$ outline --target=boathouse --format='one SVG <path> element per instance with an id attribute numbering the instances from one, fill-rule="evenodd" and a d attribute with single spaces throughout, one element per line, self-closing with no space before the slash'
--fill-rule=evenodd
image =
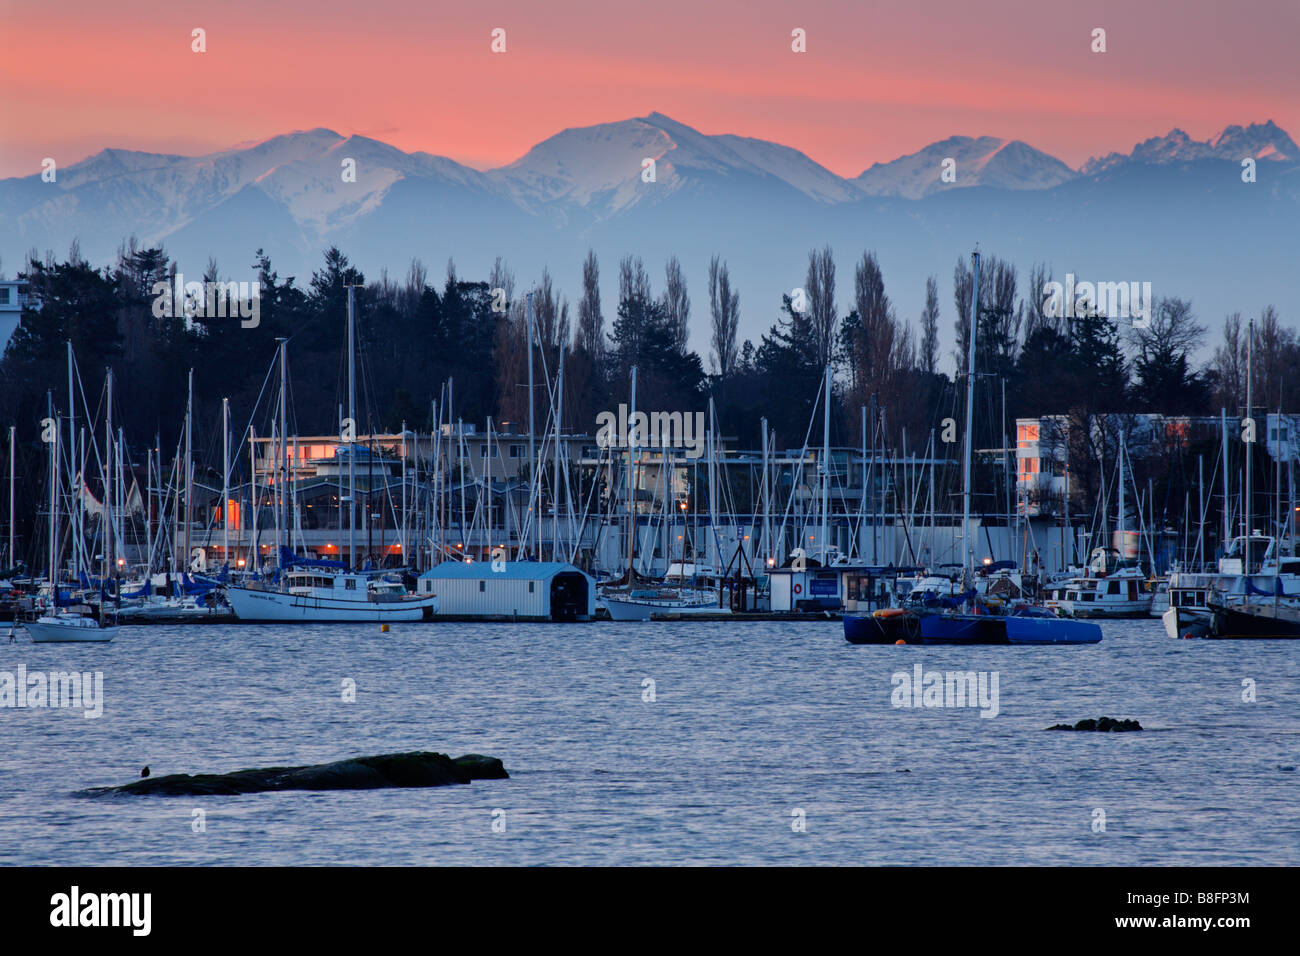
<path id="1" fill-rule="evenodd" d="M 558 562 L 472 562 L 446 561 L 420 575 L 417 587 L 419 595 L 435 594 L 438 598 L 436 616 L 541 621 L 563 621 L 590 620 L 595 614 L 595 580 L 573 564 Z"/>
<path id="2" fill-rule="evenodd" d="M 836 610 L 863 611 L 888 605 L 898 577 L 916 573 L 918 568 L 856 564 L 835 564 L 825 567 L 818 566 L 815 561 L 808 561 L 806 567 L 769 568 L 771 610 L 775 612 Z"/>

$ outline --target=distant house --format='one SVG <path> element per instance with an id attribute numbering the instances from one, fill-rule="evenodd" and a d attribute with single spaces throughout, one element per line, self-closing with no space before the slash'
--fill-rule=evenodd
<path id="1" fill-rule="evenodd" d="M 574 565 L 561 562 L 472 562 L 446 561 L 421 574 L 416 589 L 419 595 L 435 594 L 438 598 L 437 616 L 544 621 L 590 620 L 595 614 L 595 580 Z"/>
<path id="2" fill-rule="evenodd" d="M 1180 448 L 1185 450 L 1194 442 L 1218 439 L 1222 423 L 1218 416 L 1193 416 L 1146 413 L 1113 413 L 1089 417 L 1089 441 L 1082 442 L 1078 426 L 1069 416 L 1061 415 L 1017 419 L 1017 486 L 1020 512 L 1032 516 L 1061 514 L 1065 497 L 1070 491 L 1069 465 L 1072 446 L 1089 446 L 1093 449 L 1105 449 L 1109 467 L 1113 467 L 1121 437 L 1125 454 L 1130 461 L 1157 460 Z M 1287 429 L 1284 422 L 1279 431 L 1272 421 L 1277 416 L 1270 416 L 1270 455 L 1279 433 L 1286 442 Z"/>
<path id="3" fill-rule="evenodd" d="M 27 281 L 0 280 L 0 355 L 2 355 L 19 324 L 23 308 L 29 304 L 28 285 Z"/>

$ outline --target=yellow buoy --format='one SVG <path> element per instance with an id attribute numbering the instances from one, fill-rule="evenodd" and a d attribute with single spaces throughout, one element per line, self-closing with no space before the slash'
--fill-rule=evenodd
<path id="1" fill-rule="evenodd" d="M 381 624 L 381 633 L 389 633 L 391 627 L 386 623 Z"/>

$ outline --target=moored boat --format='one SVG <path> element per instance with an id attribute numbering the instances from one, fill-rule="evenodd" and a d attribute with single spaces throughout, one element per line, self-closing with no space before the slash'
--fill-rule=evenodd
<path id="1" fill-rule="evenodd" d="M 844 637 L 851 645 L 913 643 L 919 641 L 921 616 L 917 611 L 904 608 L 883 608 L 866 615 L 845 614 L 843 618 Z"/>
<path id="2" fill-rule="evenodd" d="M 707 614 L 730 614 L 730 608 L 719 606 L 718 593 L 711 589 L 692 589 L 668 587 L 655 589 L 637 589 L 618 591 L 607 590 L 602 596 L 602 602 L 613 621 L 646 621 L 656 617 L 671 617 Z"/>
<path id="3" fill-rule="evenodd" d="M 1300 608 L 1282 604 L 1259 603 L 1215 608 L 1208 628 L 1202 637 L 1214 639 L 1300 639 Z"/>
<path id="4" fill-rule="evenodd" d="M 985 614 L 969 613 L 928 615 L 920 619 L 921 643 L 928 644 L 1056 645 L 1096 644 L 1102 640 L 1101 627 L 1093 622 L 1064 619 L 1045 613 Z"/>
<path id="5" fill-rule="evenodd" d="M 287 587 L 284 591 L 231 585 L 226 588 L 226 597 L 238 619 L 247 622 L 310 621 L 325 623 L 375 621 L 416 621 L 432 619 L 437 607 L 437 596 L 409 596 L 400 584 L 359 573 L 325 573 L 319 570 L 291 571 L 286 574 Z"/>
<path id="6" fill-rule="evenodd" d="M 103 626 L 94 618 L 68 613 L 56 613 L 42 616 L 34 620 L 21 622 L 20 626 L 27 630 L 34 643 L 55 643 L 108 642 L 117 637 L 119 628 L 115 626 Z"/>

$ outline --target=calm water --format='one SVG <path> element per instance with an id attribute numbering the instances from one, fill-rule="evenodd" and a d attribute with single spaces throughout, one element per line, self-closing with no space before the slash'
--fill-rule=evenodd
<path id="1" fill-rule="evenodd" d="M 0 671 L 101 670 L 104 675 L 105 714 L 96 721 L 75 710 L 0 709 L 0 864 L 1300 864 L 1300 772 L 1280 769 L 1300 765 L 1300 643 L 1170 641 L 1156 621 L 1107 624 L 1102 645 L 1061 649 L 856 647 L 845 644 L 839 623 L 472 625 L 317 626 L 127 627 L 111 646 L 0 644 Z M 419 749 L 500 756 L 513 779 L 425 790 L 260 794 L 234 798 L 74 798 L 77 789 L 127 782 L 147 763 L 155 775 L 329 761 L 347 756 Z M 984 720 L 975 709 L 895 709 L 890 676 L 919 662 L 927 669 L 998 672 L 1000 714 Z M 1130 734 L 1045 733 L 1048 724 L 1102 715 L 1138 718 L 1147 732 Z M 1257 703 L 1242 702 L 1244 678 L 1256 681 Z M 358 685 L 355 703 L 342 701 L 342 681 Z M 194 809 L 206 811 L 206 832 L 193 832 Z M 795 809 L 804 810 L 806 833 L 792 830 Z M 645 678 L 654 679 L 655 701 L 643 701 Z M 504 810 L 505 832 L 492 831 L 496 809 Z"/>

